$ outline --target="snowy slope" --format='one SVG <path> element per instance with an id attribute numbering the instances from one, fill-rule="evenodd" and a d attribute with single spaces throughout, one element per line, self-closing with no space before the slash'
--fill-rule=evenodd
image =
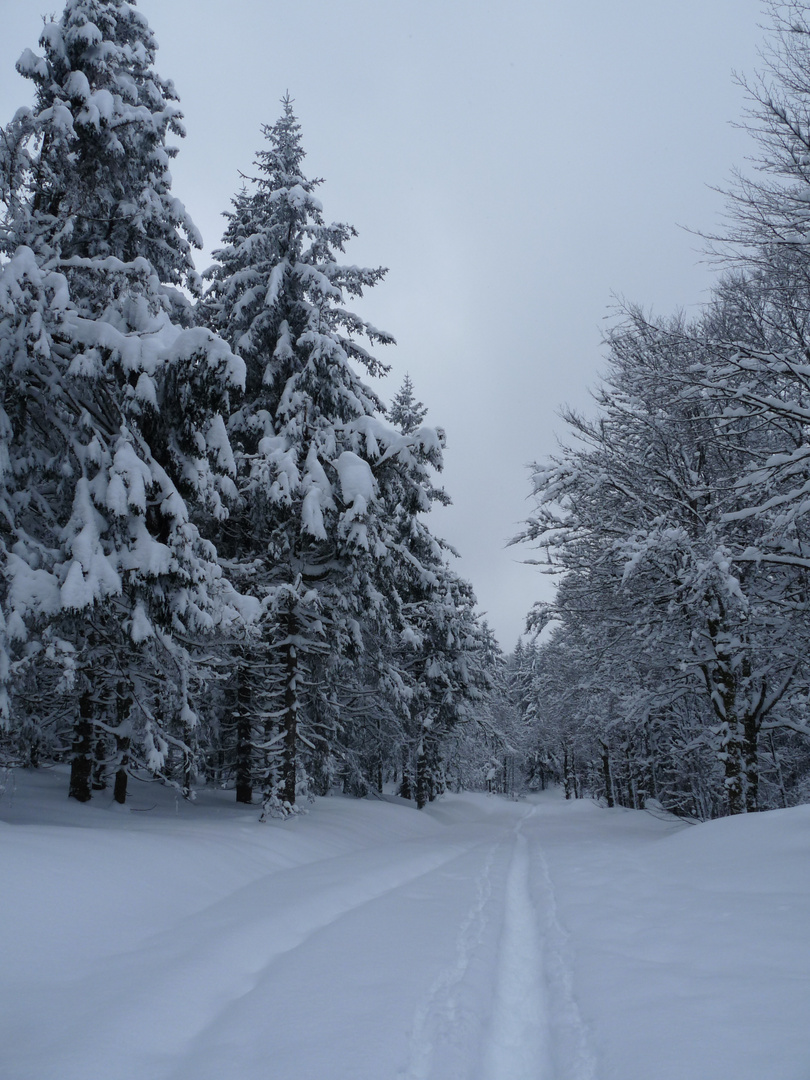
<path id="1" fill-rule="evenodd" d="M 307 817 L 268 826 L 220 792 L 203 793 L 192 807 L 155 785 L 137 789 L 133 812 L 113 810 L 103 797 L 84 807 L 66 801 L 64 775 L 57 770 L 7 777 L 0 803 L 0 1078 L 19 1080 L 524 1080 L 809 1080 L 810 1070 L 810 806 L 693 827 L 640 812 L 602 810 L 587 802 L 567 803 L 554 792 L 519 804 L 473 795 L 448 797 L 422 814 L 402 805 L 337 798 L 317 801 Z"/>

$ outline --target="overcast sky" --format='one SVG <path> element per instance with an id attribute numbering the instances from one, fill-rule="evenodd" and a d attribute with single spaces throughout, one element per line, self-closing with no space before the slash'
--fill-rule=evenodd
<path id="1" fill-rule="evenodd" d="M 206 240 L 197 265 L 203 270 L 222 235 L 221 215 L 261 144 L 260 126 L 278 118 L 280 97 L 289 89 L 302 124 L 309 174 L 326 178 L 319 192 L 327 218 L 352 223 L 361 234 L 347 251 L 348 261 L 390 267 L 386 281 L 370 292 L 362 312 L 399 342 L 382 353 L 393 373 L 377 390 L 389 401 L 408 371 L 433 423 L 447 431 L 445 483 L 455 505 L 436 515 L 435 529 L 460 549 L 459 570 L 471 583 L 505 649 L 513 648 L 530 605 L 548 590 L 546 580 L 519 561 L 532 553 L 504 546 L 530 510 L 527 464 L 554 451 L 562 402 L 585 408 L 604 355 L 600 344 L 616 294 L 663 313 L 692 308 L 706 298 L 713 271 L 702 259 L 699 241 L 687 229 L 710 232 L 722 218 L 723 198 L 714 191 L 753 150 L 750 137 L 732 124 L 741 119 L 745 100 L 731 73 L 755 71 L 764 18 L 759 0 L 465 0 L 139 0 L 160 44 L 157 69 L 178 87 L 189 133 L 173 166 L 175 194 L 184 201 Z M 62 0 L 0 0 L 0 124 L 31 99 L 30 87 L 13 69 L 24 47 L 36 47 L 43 13 L 61 13 Z"/>

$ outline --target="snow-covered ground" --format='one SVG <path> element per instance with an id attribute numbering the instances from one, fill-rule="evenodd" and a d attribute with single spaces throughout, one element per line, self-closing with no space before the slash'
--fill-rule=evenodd
<path id="1" fill-rule="evenodd" d="M 158 786 L 138 787 L 131 810 L 114 810 L 105 796 L 84 807 L 68 802 L 62 770 L 6 776 L 0 805 L 0 1076 L 5 1080 L 561 1080 L 808 1080 L 810 1076 L 810 806 L 696 826 L 642 812 L 600 809 L 589 802 L 566 803 L 555 791 L 520 803 L 474 795 L 448 796 L 422 814 L 405 805 L 335 798 L 316 801 L 309 814 L 283 824 L 259 825 L 255 811 L 235 807 L 225 792 L 203 793 L 192 807 Z"/>

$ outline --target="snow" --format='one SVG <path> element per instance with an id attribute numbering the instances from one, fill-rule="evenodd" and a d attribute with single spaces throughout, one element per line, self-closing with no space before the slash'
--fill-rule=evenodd
<path id="1" fill-rule="evenodd" d="M 71 564 L 61 588 L 61 598 L 62 606 L 67 610 L 80 610 L 93 604 L 96 598 L 96 593 L 92 582 L 84 576 L 81 563 L 75 560 Z"/>
<path id="2" fill-rule="evenodd" d="M 805 1080 L 810 1071 L 810 929 L 810 806 L 694 826 L 642 811 L 606 810 L 549 792 L 517 803 L 478 795 L 449 795 L 420 814 L 401 800 L 318 799 L 306 816 L 260 825 L 256 808 L 236 807 L 232 793 L 203 789 L 192 806 L 158 785 L 136 785 L 130 809 L 116 808 L 106 792 L 84 807 L 66 800 L 66 769 L 0 774 L 0 905 L 5 915 L 0 926 L 0 1074 L 19 1080 L 63 1080 L 107 1076 L 122 1080 L 289 1080 L 651 1080 Z"/>
<path id="3" fill-rule="evenodd" d="M 93 110 L 94 115 L 102 120 L 106 123 L 112 123 L 115 114 L 116 104 L 114 96 L 107 90 L 102 88 L 94 91 L 90 97 L 89 108 Z M 97 120 L 95 125 L 98 126 Z"/>
<path id="4" fill-rule="evenodd" d="M 321 489 L 314 484 L 306 493 L 301 503 L 301 525 L 302 531 L 319 540 L 327 540 L 322 508 Z"/>
<path id="5" fill-rule="evenodd" d="M 226 426 L 221 414 L 217 413 L 211 419 L 206 427 L 205 436 L 206 447 L 220 469 L 232 476 L 236 476 L 236 464 L 228 436 Z"/>
<path id="6" fill-rule="evenodd" d="M 177 336 L 169 353 L 169 360 L 171 364 L 193 363 L 202 358 L 211 369 L 221 367 L 229 385 L 238 389 L 244 389 L 246 373 L 245 363 L 241 358 L 233 354 L 226 342 L 214 335 L 211 331 L 200 326 L 181 331 Z"/>
<path id="7" fill-rule="evenodd" d="M 156 410 L 158 409 L 157 395 L 155 383 L 153 378 L 145 372 L 142 372 L 139 377 L 134 390 L 136 399 L 144 402 Z"/>
<path id="8" fill-rule="evenodd" d="M 41 79 L 47 79 L 49 74 L 47 62 L 43 58 L 36 55 L 30 48 L 25 48 L 16 65 L 17 70 L 22 74 Z"/>
<path id="9" fill-rule="evenodd" d="M 118 441 L 114 457 L 110 485 L 114 479 L 120 479 L 126 491 L 126 508 L 130 507 L 143 514 L 146 512 L 146 490 L 154 482 L 148 465 L 140 459 L 132 443 L 122 436 Z M 126 509 L 117 508 L 117 513 L 127 513 Z M 116 511 L 115 504 L 109 507 Z"/>
<path id="10" fill-rule="evenodd" d="M 364 515 L 369 505 L 376 497 L 376 482 L 370 467 L 367 462 L 351 451 L 343 451 L 334 463 L 340 482 L 343 502 L 348 507 L 347 520 Z"/>
<path id="11" fill-rule="evenodd" d="M 135 644 L 140 644 L 154 635 L 154 630 L 142 603 L 138 601 L 133 611 L 130 629 L 130 635 Z"/>
<path id="12" fill-rule="evenodd" d="M 26 640 L 27 634 L 24 620 L 30 611 L 37 615 L 52 616 L 58 613 L 61 608 L 60 590 L 57 581 L 49 571 L 31 566 L 24 556 L 24 545 L 17 544 L 14 551 L 7 553 L 6 571 L 9 582 L 8 606 L 11 612 L 8 622 L 8 633 L 11 638 L 22 641 Z"/>
<path id="13" fill-rule="evenodd" d="M 121 581 L 112 559 L 106 555 L 101 540 L 101 533 L 105 527 L 105 522 L 93 505 L 90 482 L 85 478 L 81 478 L 76 485 L 71 520 L 64 532 L 66 545 L 73 558 L 61 587 L 61 606 L 67 610 L 80 610 L 91 605 L 102 596 L 118 594 L 121 590 Z"/>
<path id="14" fill-rule="evenodd" d="M 334 508 L 331 486 L 318 456 L 317 447 L 311 446 L 308 452 L 301 485 L 305 493 L 301 508 L 301 529 L 317 539 L 327 540 L 327 536 L 324 522 L 323 511 Z"/>
<path id="15" fill-rule="evenodd" d="M 68 76 L 64 83 L 64 92 L 71 98 L 78 98 L 85 101 L 91 97 L 91 90 L 89 82 L 86 75 L 80 71 L 72 71 Z"/>

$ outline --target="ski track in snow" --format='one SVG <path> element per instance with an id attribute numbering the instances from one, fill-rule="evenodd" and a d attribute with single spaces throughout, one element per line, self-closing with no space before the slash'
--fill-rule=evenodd
<path id="1" fill-rule="evenodd" d="M 549 1023 L 551 1034 L 550 1048 L 553 1067 L 549 1075 L 550 1080 L 597 1080 L 597 1067 L 588 1029 L 581 1016 L 574 992 L 573 968 L 570 956 L 569 935 L 559 920 L 556 896 L 547 860 L 540 844 L 536 842 L 532 850 L 533 857 L 531 881 L 535 897 L 539 892 L 543 898 L 538 907 L 546 913 L 543 931 L 543 966 L 545 982 L 548 989 Z"/>
<path id="2" fill-rule="evenodd" d="M 454 961 L 438 975 L 413 1019 L 408 1066 L 399 1073 L 399 1080 L 564 1080 L 596 1080 L 596 1063 L 574 993 L 572 967 L 569 956 L 568 935 L 558 918 L 556 897 L 547 861 L 538 840 L 523 831 L 537 813 L 531 809 L 516 825 L 505 879 L 496 877 L 496 859 L 503 847 L 503 840 L 493 846 L 475 884 L 475 898 L 459 930 Z M 492 930 L 499 930 L 490 1014 L 481 1035 L 479 1017 L 471 1022 L 463 1007 L 465 985 L 471 977 L 474 958 Z M 492 927 L 497 898 L 503 902 L 500 927 Z M 477 1060 L 471 1056 L 471 1043 L 480 1041 Z"/>
<path id="3" fill-rule="evenodd" d="M 543 976 L 543 957 L 537 922 L 537 913 L 530 890 L 530 870 L 529 847 L 520 822 L 516 829 L 513 852 L 505 887 L 504 917 L 497 970 L 494 1006 L 484 1048 L 482 1080 L 553 1080 L 551 1067 L 548 992 Z"/>
<path id="4" fill-rule="evenodd" d="M 491 848 L 483 868 L 476 880 L 474 901 L 461 924 L 456 943 L 456 954 L 452 964 L 440 972 L 415 1014 L 410 1037 L 410 1053 L 408 1065 L 399 1074 L 400 1080 L 428 1080 L 436 1074 L 434 1069 L 437 1046 L 444 1043 L 443 1050 L 453 1046 L 458 1050 L 463 1039 L 470 1035 L 461 1013 L 459 993 L 469 969 L 471 959 L 482 942 L 488 922 L 487 911 L 493 893 L 493 870 L 496 856 L 503 843 L 501 839 Z M 459 1072 L 460 1062 L 442 1063 L 441 1075 L 447 1080 L 463 1076 L 465 1072 Z"/>
<path id="5" fill-rule="evenodd" d="M 505 887 L 504 919 L 500 945 L 494 1005 L 484 1048 L 481 1080 L 596 1080 L 596 1062 L 590 1047 L 589 1035 L 576 1002 L 567 933 L 558 919 L 556 896 L 547 861 L 538 839 L 525 835 L 525 826 L 537 823 L 537 809 L 533 809 L 516 825 L 513 852 Z"/>

